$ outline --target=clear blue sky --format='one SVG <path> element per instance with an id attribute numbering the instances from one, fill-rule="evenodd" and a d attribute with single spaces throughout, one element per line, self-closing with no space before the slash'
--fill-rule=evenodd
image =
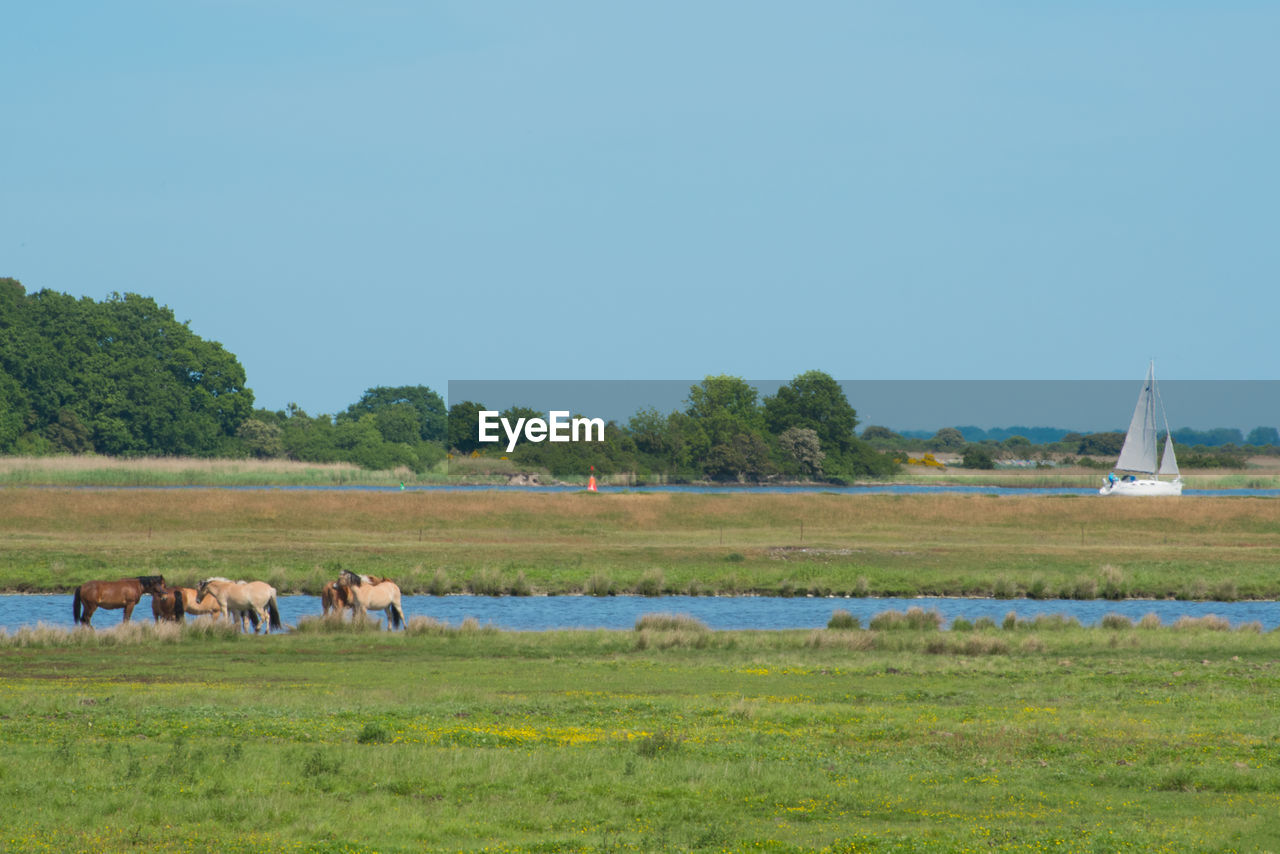
<path id="1" fill-rule="evenodd" d="M 148 294 L 240 358 L 260 406 L 336 413 L 373 385 L 427 384 L 444 394 L 449 379 L 695 379 L 714 372 L 783 380 L 814 367 L 841 379 L 1128 379 L 1137 384 L 1152 356 L 1166 379 L 1277 379 L 1280 249 L 1277 239 L 1280 5 L 1267 2 L 691 2 L 328 2 L 321 0 L 55 2 L 10 4 L 0 16 L 0 272 L 26 285 L 100 299 L 114 291 Z"/>

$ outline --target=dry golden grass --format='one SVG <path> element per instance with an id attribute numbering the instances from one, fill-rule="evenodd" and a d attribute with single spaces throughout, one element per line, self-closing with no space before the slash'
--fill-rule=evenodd
<path id="1" fill-rule="evenodd" d="M 663 590 L 760 590 L 760 580 L 798 593 L 811 592 L 831 577 L 842 591 L 882 595 L 895 589 L 946 592 L 982 590 L 1013 595 L 1042 578 L 1050 595 L 1074 584 L 1082 591 L 1180 595 L 1180 585 L 1209 593 L 1231 587 L 1240 597 L 1261 595 L 1255 582 L 1270 577 L 1280 557 L 1280 502 L 1265 498 L 1193 498 L 1122 501 L 1085 496 L 589 493 L 174 489 L 0 488 L 0 545 L 9 557 L 9 586 L 64 590 L 90 577 L 160 572 L 172 583 L 188 583 L 198 576 L 259 577 L 284 590 L 313 592 L 341 566 L 393 577 L 408 592 L 447 587 L 460 591 L 477 578 L 507 590 L 574 592 L 607 582 L 613 592 L 642 591 L 661 577 Z"/>
<path id="2" fill-rule="evenodd" d="M 496 539 L 573 541 L 602 528 L 621 536 L 651 532 L 702 537 L 722 526 L 736 529 L 735 537 L 773 541 L 778 531 L 805 525 L 806 538 L 858 539 L 908 529 L 953 537 L 966 530 L 984 538 L 1003 529 L 1017 536 L 1030 525 L 1042 532 L 1079 538 L 1080 528 L 1176 536 L 1256 529 L 1260 536 L 1276 537 L 1280 503 L 1269 499 L 1240 498 L 1150 499 L 1139 501 L 1104 501 L 1087 497 L 930 495 L 926 496 L 787 494 L 695 495 L 671 493 L 635 493 L 612 495 L 487 491 L 470 493 L 309 491 L 192 489 L 176 490 L 49 489 L 7 489 L 0 493 L 0 530 L 35 528 L 132 534 L 175 530 L 197 535 L 206 531 L 264 533 L 343 531 L 358 539 L 393 532 L 430 534 L 432 538 L 455 539 L 461 530 Z"/>
<path id="3" fill-rule="evenodd" d="M 253 475 L 278 474 L 300 475 L 307 472 L 348 473 L 354 475 L 364 471 L 357 465 L 345 463 L 306 463 L 288 460 L 212 459 L 189 457 L 165 457 L 125 458 L 91 455 L 60 455 L 39 457 L 0 456 L 0 477 L 17 472 L 46 472 L 56 475 L 84 475 L 96 472 L 153 472 L 175 474 L 190 472 L 210 477 L 247 474 Z"/>

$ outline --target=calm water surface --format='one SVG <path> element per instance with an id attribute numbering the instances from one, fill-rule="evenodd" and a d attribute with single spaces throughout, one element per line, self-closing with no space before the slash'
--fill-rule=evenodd
<path id="1" fill-rule="evenodd" d="M 1182 616 L 1198 617 L 1211 614 L 1228 619 L 1233 626 L 1258 621 L 1266 631 L 1280 627 L 1280 602 L 1198 602 L 1163 600 L 1088 601 L 1066 600 L 1005 600 L 925 597 L 904 599 L 876 598 L 689 597 L 681 596 L 656 597 L 622 596 L 491 597 L 460 595 L 443 597 L 405 596 L 403 602 L 406 617 L 425 616 L 455 625 L 470 617 L 506 630 L 544 630 L 578 628 L 631 629 L 639 616 L 650 613 L 687 614 L 718 630 L 823 628 L 836 609 L 848 611 L 867 625 L 873 615 L 886 611 L 919 607 L 940 612 L 947 626 L 954 618 L 1001 620 L 1011 611 L 1026 620 L 1041 614 L 1063 614 L 1093 626 L 1109 613 L 1121 614 L 1135 620 L 1154 612 L 1167 625 Z M 0 628 L 9 631 L 39 624 L 70 628 L 72 595 L 0 595 Z M 282 621 L 293 625 L 303 616 L 321 615 L 319 597 L 300 595 L 280 597 Z M 97 611 L 93 624 L 100 629 L 120 624 L 122 611 Z M 134 611 L 134 619 L 152 620 L 149 596 Z"/>
<path id="2" fill-rule="evenodd" d="M 880 484 L 847 486 L 813 485 L 783 486 L 713 485 L 664 485 L 621 487 L 601 487 L 600 492 L 745 493 L 788 494 L 814 493 L 859 495 L 878 494 L 981 494 L 1006 495 L 1098 495 L 1098 487 L 1018 487 L 965 485 Z M 249 491 L 275 490 L 292 491 L 443 492 L 508 491 L 543 493 L 572 493 L 585 491 L 582 485 L 512 486 L 480 485 L 425 485 L 405 486 L 327 485 L 264 486 L 196 486 L 117 487 L 88 486 L 72 488 L 94 490 L 171 489 L 175 490 L 218 489 Z M 1229 489 L 1184 489 L 1183 496 L 1238 497 L 1280 497 L 1280 488 L 1233 488 Z"/>

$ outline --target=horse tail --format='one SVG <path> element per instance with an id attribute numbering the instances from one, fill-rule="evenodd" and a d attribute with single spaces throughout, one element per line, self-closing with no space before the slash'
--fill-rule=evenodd
<path id="1" fill-rule="evenodd" d="M 272 629 L 282 629 L 282 625 L 275 595 L 273 594 L 269 599 L 267 603 L 267 608 L 269 616 L 269 627 Z"/>
<path id="2" fill-rule="evenodd" d="M 173 594 L 173 606 L 174 618 L 177 623 L 185 623 L 185 611 L 184 598 L 181 590 L 175 588 L 172 592 Z"/>
<path id="3" fill-rule="evenodd" d="M 405 623 L 404 615 L 399 602 L 393 602 L 389 612 L 389 619 L 390 627 L 394 629 L 401 628 Z"/>
<path id="4" fill-rule="evenodd" d="M 72 604 L 73 624 L 80 624 L 82 621 L 83 606 L 81 596 L 81 588 L 77 587 L 75 590 Z"/>

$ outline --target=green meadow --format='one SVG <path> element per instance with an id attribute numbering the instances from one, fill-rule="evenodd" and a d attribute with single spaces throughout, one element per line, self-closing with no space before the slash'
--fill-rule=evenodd
<path id="1" fill-rule="evenodd" d="M 332 852 L 487 851 L 1280 851 L 1280 634 L 1206 618 L 1169 625 L 1112 618 L 1096 629 L 1053 618 L 939 628 L 928 613 L 883 614 L 861 626 L 832 603 L 831 628 L 799 632 L 715 632 L 680 617 L 646 619 L 633 631 L 519 633 L 415 618 L 403 634 L 309 618 L 288 634 L 239 637 L 209 622 L 156 626 L 146 620 L 92 632 L 35 627 L 0 636 L 0 849 L 13 851 Z M 6 590 L 64 591 L 89 578 L 162 573 L 173 583 L 213 574 L 267 579 L 286 592 L 314 592 L 341 567 L 393 577 L 408 592 L 651 594 L 656 615 L 666 593 L 896 594 L 939 593 L 999 596 L 1274 598 L 1280 593 L 1280 501 L 1215 497 L 1125 502 L 1076 497 L 472 493 L 8 487 L 0 490 L 0 545 Z"/>
<path id="2" fill-rule="evenodd" d="M 1209 620 L 1087 628 L 1057 619 L 938 632 L 931 622 L 897 614 L 864 628 L 802 632 L 712 632 L 686 620 L 654 619 L 635 631 L 516 633 L 415 619 L 410 631 L 392 636 L 315 621 L 288 635 L 237 638 L 215 628 L 139 625 L 99 631 L 26 630 L 0 638 L 0 845 L 13 851 L 332 852 L 467 851 L 1247 851 L 1280 849 L 1280 635 Z"/>

